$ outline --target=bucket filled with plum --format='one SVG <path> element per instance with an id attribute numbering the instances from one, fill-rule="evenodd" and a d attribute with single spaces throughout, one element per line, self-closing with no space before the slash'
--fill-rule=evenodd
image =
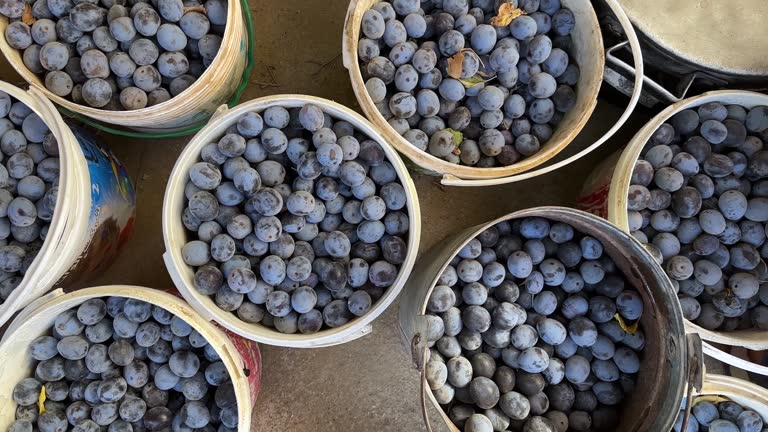
<path id="1" fill-rule="evenodd" d="M 501 179 L 531 170 L 553 158 L 570 144 L 587 122 L 596 105 L 603 72 L 604 50 L 596 14 L 590 2 L 581 0 L 526 0 L 514 1 L 462 0 L 427 1 L 411 0 L 356 0 L 351 2 L 347 16 L 343 42 L 344 61 L 361 108 L 392 145 L 426 172 L 458 179 Z"/>
<path id="2" fill-rule="evenodd" d="M 181 299 L 168 293 L 141 287 L 107 286 L 86 289 L 63 295 L 59 292 L 25 310 L 10 326 L 0 346 L 0 356 L 15 367 L 3 369 L 3 383 L 0 389 L 0 429 L 12 431 L 136 431 L 185 430 L 189 429 L 243 431 L 249 430 L 252 407 L 258 394 L 261 376 L 261 364 L 258 346 L 220 329 L 194 314 Z"/>
<path id="3" fill-rule="evenodd" d="M 452 431 L 562 431 L 671 430 L 684 392 L 688 353 L 682 315 L 675 302 L 668 279 L 644 247 L 602 219 L 577 210 L 554 207 L 542 207 L 517 212 L 462 232 L 438 245 L 418 262 L 401 303 L 400 322 L 422 374 L 425 397 L 437 408 Z"/>
<path id="4" fill-rule="evenodd" d="M 719 91 L 688 99 L 671 106 L 658 115 L 635 136 L 624 151 L 616 154 L 598 167 L 585 186 L 581 202 L 582 206 L 610 220 L 645 244 L 671 279 L 690 330 L 699 333 L 705 341 L 757 350 L 768 349 L 768 284 L 766 225 L 768 218 L 768 151 L 763 147 L 768 134 L 768 97 L 755 93 L 735 91 Z M 705 344 L 706 352 L 730 363 L 739 362 L 736 358 Z"/>
<path id="5" fill-rule="evenodd" d="M 420 232 L 420 214 L 416 190 L 401 159 L 368 122 L 348 108 L 324 99 L 295 95 L 279 95 L 250 101 L 217 116 L 191 141 L 177 162 L 166 192 L 163 218 L 167 268 L 183 296 L 201 313 L 237 333 L 259 342 L 296 347 L 319 347 L 347 342 L 370 332 L 370 323 L 388 307 L 401 290 L 416 259 Z"/>

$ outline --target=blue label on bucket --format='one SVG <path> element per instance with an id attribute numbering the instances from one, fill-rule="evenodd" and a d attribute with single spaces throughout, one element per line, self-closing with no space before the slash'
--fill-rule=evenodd
<path id="1" fill-rule="evenodd" d="M 77 273 L 87 274 L 95 271 L 113 260 L 118 250 L 131 233 L 135 218 L 135 190 L 125 167 L 109 149 L 97 143 L 91 135 L 77 126 L 69 125 L 79 143 L 88 166 L 91 188 L 91 204 L 89 222 L 89 241 L 77 263 Z"/>

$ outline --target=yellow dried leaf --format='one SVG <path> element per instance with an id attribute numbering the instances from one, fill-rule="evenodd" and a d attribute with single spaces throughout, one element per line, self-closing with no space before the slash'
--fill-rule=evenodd
<path id="1" fill-rule="evenodd" d="M 497 77 L 493 76 L 488 78 L 484 78 L 482 74 L 478 73 L 472 77 L 465 79 L 458 79 L 463 84 L 465 88 L 469 88 L 484 83 L 491 81 Z"/>
<path id="2" fill-rule="evenodd" d="M 198 5 L 196 6 L 184 7 L 183 9 L 184 13 L 193 12 L 207 13 L 206 12 L 206 8 L 202 5 Z"/>
<path id="3" fill-rule="evenodd" d="M 39 412 L 39 414 L 44 414 L 45 412 L 45 408 L 44 404 L 46 400 L 46 391 L 45 386 L 42 386 L 38 400 Z"/>
<path id="4" fill-rule="evenodd" d="M 449 76 L 456 79 L 460 79 L 462 74 L 464 57 L 465 56 L 463 50 L 448 59 L 448 64 L 447 71 Z"/>
<path id="5" fill-rule="evenodd" d="M 30 26 L 34 24 L 36 21 L 32 13 L 32 9 L 31 4 L 27 3 L 25 5 L 23 14 L 21 20 L 24 24 L 26 24 Z"/>
<path id="6" fill-rule="evenodd" d="M 492 18 L 490 22 L 491 25 L 501 27 L 509 25 L 514 19 L 526 13 L 521 8 L 515 8 L 513 3 L 503 3 L 499 9 L 498 15 Z"/>
<path id="7" fill-rule="evenodd" d="M 452 151 L 457 155 L 460 154 L 459 147 L 459 146 L 463 141 L 463 133 L 459 131 L 449 128 L 445 129 L 445 130 L 451 133 L 453 137 L 455 144 L 456 148 Z"/>
<path id="8" fill-rule="evenodd" d="M 622 329 L 626 332 L 630 334 L 634 334 L 638 329 L 639 325 L 639 321 L 636 321 L 630 324 L 624 321 L 623 317 L 619 314 L 617 312 L 614 316 L 617 321 Z"/>

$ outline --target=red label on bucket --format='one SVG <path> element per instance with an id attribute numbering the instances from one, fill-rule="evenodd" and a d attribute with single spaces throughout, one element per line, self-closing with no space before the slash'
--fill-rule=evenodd
<path id="1" fill-rule="evenodd" d="M 260 390 L 261 378 L 261 361 L 260 350 L 257 343 L 246 339 L 226 329 L 220 328 L 225 332 L 239 354 L 243 362 L 243 372 L 248 382 L 252 404 L 256 401 Z"/>
<path id="2" fill-rule="evenodd" d="M 609 193 L 615 169 L 622 152 L 616 152 L 598 165 L 588 177 L 581 192 L 580 197 L 577 201 L 577 208 L 607 219 L 609 215 Z"/>
<path id="3" fill-rule="evenodd" d="M 606 183 L 588 195 L 580 197 L 577 201 L 577 207 L 580 209 L 604 218 L 608 218 L 608 198 L 610 187 L 610 183 Z"/>

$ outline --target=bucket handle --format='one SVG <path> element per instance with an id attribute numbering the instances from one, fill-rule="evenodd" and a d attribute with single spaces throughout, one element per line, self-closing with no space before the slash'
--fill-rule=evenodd
<path id="1" fill-rule="evenodd" d="M 692 84 L 698 76 L 699 72 L 695 72 L 686 76 L 682 87 L 681 96 L 676 96 L 660 84 L 647 75 L 643 75 L 643 85 L 647 86 L 656 94 L 660 95 L 666 103 L 671 104 L 678 102 L 685 98 Z M 617 67 L 632 76 L 636 76 L 636 72 L 635 68 L 614 55 L 614 52 L 627 47 L 629 41 L 623 41 L 606 50 L 606 61 Z"/>
<path id="2" fill-rule="evenodd" d="M 428 386 L 426 374 L 426 364 L 430 355 L 429 349 L 426 343 L 425 344 L 420 333 L 417 333 L 413 338 L 411 342 L 411 349 L 412 359 L 420 376 L 419 392 L 420 396 L 419 396 L 421 412 L 426 430 L 429 432 L 434 432 L 429 417 L 427 402 L 427 396 Z"/>
<path id="3" fill-rule="evenodd" d="M 589 146 L 574 155 L 554 164 L 518 175 L 493 179 L 473 180 L 467 180 L 451 175 L 444 175 L 440 181 L 442 185 L 471 187 L 490 186 L 519 182 L 554 171 L 580 159 L 599 147 L 611 138 L 627 121 L 637 105 L 641 95 L 644 75 L 643 57 L 638 37 L 630 20 L 617 0 L 604 0 L 617 17 L 627 37 L 627 41 L 632 51 L 635 74 L 634 86 L 630 100 L 621 116 L 605 134 Z"/>
<path id="4" fill-rule="evenodd" d="M 686 334 L 688 370 L 686 376 L 687 382 L 686 386 L 685 407 L 681 429 L 683 431 L 687 430 L 687 426 L 689 422 L 692 411 L 693 401 L 693 395 L 701 390 L 703 383 L 704 367 L 703 356 L 702 341 L 698 334 Z"/>
<path id="5" fill-rule="evenodd" d="M 757 364 L 723 351 L 706 342 L 703 345 L 703 350 L 705 354 L 722 362 L 746 371 L 768 376 L 768 367 Z"/>

